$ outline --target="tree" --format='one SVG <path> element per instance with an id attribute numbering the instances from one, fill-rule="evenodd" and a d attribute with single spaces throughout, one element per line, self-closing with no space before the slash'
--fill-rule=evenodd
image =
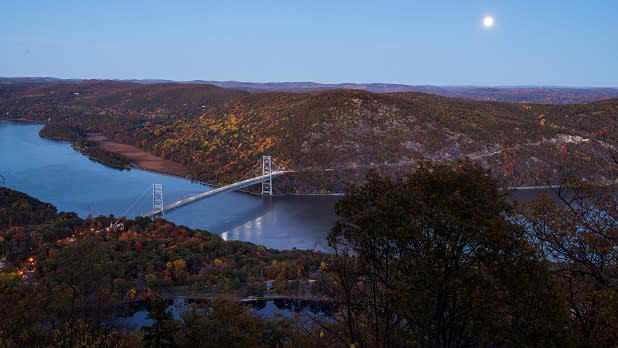
<path id="1" fill-rule="evenodd" d="M 542 197 L 523 207 L 522 214 L 527 225 L 530 239 L 534 242 L 545 258 L 552 263 L 551 269 L 554 279 L 560 284 L 566 305 L 565 311 L 570 314 L 569 329 L 573 341 L 582 346 L 614 346 L 618 340 L 618 203 L 615 186 L 599 185 L 583 179 L 581 173 L 573 169 L 562 172 L 559 187 L 554 191 L 558 201 L 548 196 Z M 616 160 L 615 154 L 610 152 L 612 159 Z"/>
<path id="2" fill-rule="evenodd" d="M 362 346 L 388 347 L 403 346 L 462 347 L 502 345 L 515 346 L 551 345 L 559 341 L 562 329 L 559 306 L 545 265 L 538 260 L 526 237 L 525 231 L 509 219 L 511 207 L 506 200 L 507 194 L 484 169 L 465 161 L 455 165 L 425 164 L 403 179 L 382 178 L 376 171 L 369 173 L 366 184 L 350 189 L 335 208 L 340 218 L 327 238 L 336 256 L 327 272 L 333 282 L 334 293 L 344 304 L 340 314 L 340 329 L 334 328 L 342 344 Z"/>
<path id="3" fill-rule="evenodd" d="M 168 310 L 168 300 L 158 297 L 151 302 L 151 307 L 146 318 L 155 321 L 151 326 L 143 328 L 144 332 L 143 340 L 146 347 L 162 348 L 165 347 L 175 347 L 174 336 L 178 329 L 178 325 L 173 319 L 172 315 Z"/>
<path id="4" fill-rule="evenodd" d="M 191 311 L 183 312 L 183 325 L 178 333 L 178 341 L 182 347 L 267 347 L 300 346 L 300 342 L 293 342 L 294 329 L 291 322 L 285 319 L 267 320 L 261 318 L 254 312 L 238 304 L 225 302 L 220 300 L 215 300 L 210 302 L 194 305 Z"/>

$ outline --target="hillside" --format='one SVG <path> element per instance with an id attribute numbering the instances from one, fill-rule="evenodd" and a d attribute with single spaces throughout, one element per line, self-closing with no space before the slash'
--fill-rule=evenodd
<path id="1" fill-rule="evenodd" d="M 318 252 L 297 250 L 281 251 L 241 241 L 227 241 L 206 231 L 190 229 L 162 219 L 138 218 L 134 220 L 116 220 L 111 215 L 82 219 L 72 212 L 56 213 L 56 207 L 19 192 L 0 186 L 0 329 L 0 341 L 3 347 L 47 347 L 70 346 L 101 347 L 142 347 L 142 333 L 131 326 L 129 317 L 135 313 L 135 306 L 160 297 L 190 296 L 203 299 L 222 298 L 231 300 L 254 296 L 304 298 L 321 296 L 318 286 L 312 286 L 320 274 L 316 272 L 331 256 Z M 247 311 L 230 303 L 235 319 Z M 123 342 L 131 337 L 137 338 L 123 345 L 106 343 L 113 339 Z M 266 280 L 274 286 L 272 290 L 264 289 Z M 248 318 L 253 324 L 261 320 L 253 315 Z M 247 332 L 241 330 L 236 334 L 240 337 Z M 66 344 L 70 337 L 76 344 Z M 253 336 L 262 335 L 258 330 Z"/>
<path id="2" fill-rule="evenodd" d="M 555 178 L 556 171 L 565 164 L 582 166 L 591 180 L 606 182 L 615 180 L 617 174 L 607 167 L 608 151 L 602 140 L 616 147 L 616 125 L 618 117 L 618 98 L 586 104 L 556 105 L 493 102 L 456 99 L 414 92 L 376 93 L 359 90 L 333 90 L 291 93 L 287 92 L 249 93 L 206 85 L 160 84 L 138 84 L 108 81 L 83 81 L 78 83 L 24 84 L 0 85 L 0 113 L 5 116 L 20 116 L 75 126 L 82 132 L 101 132 L 115 141 L 130 144 L 185 165 L 191 172 L 194 179 L 219 184 L 238 180 L 254 168 L 263 154 L 272 154 L 276 166 L 297 171 L 292 175 L 278 179 L 274 189 L 279 193 L 302 192 L 341 192 L 347 183 L 359 183 L 370 168 L 377 168 L 387 174 L 396 174 L 413 169 L 422 160 L 447 161 L 469 158 L 480 163 L 510 185 L 528 185 L 543 184 Z"/>
<path id="3" fill-rule="evenodd" d="M 52 221 L 56 216 L 56 208 L 50 204 L 42 202 L 23 193 L 5 188 L 0 186 L 0 233 L 8 228 L 15 225 L 21 226 L 42 224 Z"/>
<path id="4" fill-rule="evenodd" d="M 9 83 L 5 80 L 0 86 L 0 112 L 5 116 L 21 117 L 37 119 L 56 118 L 60 119 L 76 115 L 101 116 L 131 116 L 157 118 L 172 117 L 186 117 L 199 114 L 202 109 L 215 106 L 241 98 L 248 93 L 204 84 L 152 84 L 148 85 L 116 81 L 86 80 L 75 82 L 67 82 L 63 80 L 41 83 L 27 83 L 21 82 Z"/>
<path id="5" fill-rule="evenodd" d="M 220 182 L 232 181 L 252 166 L 261 154 L 271 154 L 279 166 L 298 171 L 292 181 L 279 184 L 287 192 L 342 191 L 346 182 L 358 182 L 369 168 L 376 167 L 390 173 L 409 170 L 420 160 L 455 160 L 467 157 L 480 162 L 497 176 L 514 185 L 543 184 L 554 176 L 554 170 L 569 160 L 574 160 L 598 181 L 612 180 L 617 176 L 604 167 L 608 156 L 605 148 L 591 139 L 613 134 L 618 114 L 618 100 L 581 105 L 556 106 L 469 101 L 415 93 L 381 94 L 349 90 L 307 93 L 272 93 L 254 94 L 229 105 L 206 111 L 198 118 L 178 121 L 166 125 L 145 127 L 126 133 L 123 140 L 140 142 L 155 152 L 191 167 L 195 177 L 205 181 Z M 615 138 L 610 140 L 615 145 Z"/>

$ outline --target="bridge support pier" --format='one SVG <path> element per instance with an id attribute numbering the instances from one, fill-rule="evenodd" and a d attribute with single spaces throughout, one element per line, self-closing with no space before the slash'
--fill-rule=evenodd
<path id="1" fill-rule="evenodd" d="M 272 197 L 272 169 L 271 156 L 263 156 L 262 175 L 268 175 L 268 177 L 264 178 L 262 181 L 262 190 L 261 194 L 264 195 L 271 195 Z"/>

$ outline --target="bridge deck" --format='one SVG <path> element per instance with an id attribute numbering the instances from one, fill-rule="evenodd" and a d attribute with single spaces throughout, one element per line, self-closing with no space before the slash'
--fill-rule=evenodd
<path id="1" fill-rule="evenodd" d="M 217 188 L 191 196 L 186 198 L 164 206 L 162 211 L 166 212 L 186 205 L 203 199 L 208 198 L 220 193 L 236 190 L 260 183 L 265 179 L 268 178 L 268 175 L 262 175 L 257 177 L 245 180 L 235 183 Z M 160 211 L 156 211 L 150 210 L 142 216 L 152 216 L 161 213 Z M 273 171 L 271 176 L 274 177 L 290 172 L 288 171 Z"/>

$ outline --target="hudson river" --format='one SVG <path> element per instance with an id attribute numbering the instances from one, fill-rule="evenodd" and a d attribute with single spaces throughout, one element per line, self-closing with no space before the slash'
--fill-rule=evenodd
<path id="1" fill-rule="evenodd" d="M 37 136 L 42 124 L 36 124 L 0 121 L 0 174 L 6 179 L 5 186 L 28 194 L 40 200 L 51 203 L 61 211 L 74 211 L 81 217 L 107 215 L 134 217 L 152 209 L 152 184 L 163 184 L 164 203 L 173 202 L 191 195 L 212 189 L 211 187 L 179 178 L 137 169 L 125 170 L 114 169 L 93 161 L 71 148 L 70 142 L 49 140 Z M 166 214 L 165 218 L 179 225 L 202 229 L 218 234 L 227 240 L 242 240 L 280 249 L 290 249 L 294 247 L 301 249 L 326 249 L 325 237 L 336 220 L 333 207 L 338 197 L 328 196 L 309 196 L 263 197 L 235 192 L 228 192 L 189 205 Z"/>

